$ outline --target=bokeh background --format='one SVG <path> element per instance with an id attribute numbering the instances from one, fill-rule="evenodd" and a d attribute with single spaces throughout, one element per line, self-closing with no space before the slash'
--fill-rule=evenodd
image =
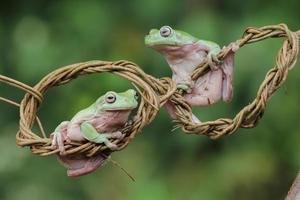
<path id="1" fill-rule="evenodd" d="M 15 145 L 15 134 L 18 129 L 18 111 L 14 106 L 0 103 L 0 200 L 79 200 L 83 199 L 162 200 L 170 199 L 213 200 L 283 199 L 300 167 L 300 141 L 299 104 L 300 64 L 297 64 L 290 74 L 285 84 L 271 99 L 264 116 L 257 128 L 246 130 L 239 130 L 233 135 L 214 141 L 204 136 L 186 135 L 180 129 L 170 132 L 174 125 L 163 109 L 156 118 L 125 150 L 113 154 L 113 158 L 135 177 L 136 182 L 132 182 L 120 169 L 109 162 L 105 167 L 90 175 L 75 179 L 67 178 L 65 169 L 56 162 L 55 156 L 41 157 L 34 155 L 26 148 L 22 149 Z M 247 26 L 258 27 L 271 24 L 287 23 L 292 30 L 298 30 L 300 26 L 300 0 L 247 1 L 231 0 L 188 0 L 182 1 L 160 0 L 143 1 L 139 0 L 125 1 L 47 1 L 43 0 L 17 1 L 12 0 L 0 3 L 0 73 L 33 85 L 49 72 L 65 65 L 87 60 L 112 60 L 127 59 L 137 63 L 148 73 L 157 77 L 170 76 L 170 71 L 162 56 L 143 45 L 143 37 L 152 28 L 157 28 L 167 24 L 190 33 L 202 39 L 215 41 L 223 46 L 240 37 Z M 269 68 L 273 65 L 276 54 L 283 39 L 270 39 L 241 49 L 237 52 L 234 85 L 235 91 L 234 100 L 230 104 L 222 103 L 208 107 L 195 109 L 195 113 L 201 120 L 211 120 L 221 117 L 232 117 L 244 106 L 252 101 L 260 84 Z M 79 110 L 89 105 L 107 90 L 123 91 L 132 86 L 124 79 L 108 74 L 100 74 L 80 78 L 66 85 L 49 91 L 39 112 L 40 117 L 47 131 L 51 132 L 60 121 L 69 119 Z M 20 101 L 25 93 L 0 83 L 0 95 Z"/>

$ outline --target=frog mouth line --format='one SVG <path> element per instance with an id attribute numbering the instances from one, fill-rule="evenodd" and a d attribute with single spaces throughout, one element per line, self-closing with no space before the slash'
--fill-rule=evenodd
<path id="1" fill-rule="evenodd" d="M 155 48 L 163 48 L 167 47 L 174 48 L 180 48 L 180 45 L 175 43 L 165 44 L 159 44 L 154 42 L 152 43 L 147 45 L 148 47 Z"/>
<path id="2" fill-rule="evenodd" d="M 124 111 L 122 112 L 129 111 L 130 111 L 134 109 L 135 108 L 130 107 L 126 108 L 122 108 L 108 109 L 104 111 L 110 112 L 114 112 L 119 111 L 119 112 Z"/>
<path id="3" fill-rule="evenodd" d="M 179 46 L 175 44 L 168 44 L 166 45 L 149 45 L 149 47 L 157 50 L 161 50 L 174 51 L 180 51 L 188 44 Z"/>

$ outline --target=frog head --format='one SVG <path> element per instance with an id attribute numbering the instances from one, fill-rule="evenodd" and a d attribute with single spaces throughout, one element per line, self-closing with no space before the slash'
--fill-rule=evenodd
<path id="1" fill-rule="evenodd" d="M 95 109 L 99 112 L 112 111 L 130 111 L 136 108 L 138 104 L 138 94 L 135 90 L 131 89 L 127 90 L 127 91 L 119 93 L 112 91 L 107 92 L 107 93 L 99 98 L 94 105 Z"/>
<path id="2" fill-rule="evenodd" d="M 172 29 L 170 26 L 162 26 L 159 30 L 157 29 L 151 29 L 148 35 L 145 36 L 145 45 L 149 47 L 156 48 L 162 47 L 165 46 L 181 46 L 195 43 L 198 39 L 185 32 L 177 30 Z"/>
<path id="3" fill-rule="evenodd" d="M 198 39 L 187 33 L 182 31 L 172 29 L 170 26 L 164 26 L 159 29 L 160 30 L 154 29 L 150 30 L 149 34 L 145 36 L 145 45 L 148 47 L 152 48 L 160 53 L 165 56 L 165 57 L 168 61 L 169 62 L 177 62 L 178 59 L 181 59 L 185 57 L 198 49 L 198 47 L 197 43 Z"/>

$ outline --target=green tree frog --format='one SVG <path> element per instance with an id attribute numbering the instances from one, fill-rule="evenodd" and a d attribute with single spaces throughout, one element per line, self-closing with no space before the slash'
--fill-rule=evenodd
<path id="1" fill-rule="evenodd" d="M 94 171 L 99 167 L 103 165 L 110 153 L 107 154 L 101 153 L 95 156 L 88 158 L 82 155 L 69 156 L 65 156 L 64 142 L 66 141 L 70 143 L 71 141 L 79 142 L 88 141 L 96 143 L 102 143 L 108 147 L 112 151 L 118 147 L 108 139 L 122 139 L 123 136 L 120 130 L 127 122 L 131 111 L 137 107 L 138 103 L 138 94 L 134 89 L 130 89 L 121 93 L 110 91 L 96 100 L 97 101 L 87 108 L 80 111 L 69 121 L 65 121 L 60 124 L 51 135 L 52 139 L 52 148 L 54 149 L 58 148 L 60 152 L 59 158 L 60 162 L 69 170 L 67 172 L 69 176 L 79 176 L 87 174 Z"/>
<path id="2" fill-rule="evenodd" d="M 164 26 L 159 29 L 154 29 L 150 30 L 149 34 L 145 36 L 145 45 L 159 52 L 164 56 L 172 71 L 172 78 L 176 83 L 178 88 L 180 88 L 186 91 L 185 98 L 188 103 L 192 106 L 204 106 L 213 104 L 222 99 L 226 102 L 228 102 L 232 99 L 233 91 L 232 82 L 233 78 L 234 56 L 235 52 L 239 47 L 231 43 L 233 51 L 229 53 L 227 57 L 221 62 L 218 61 L 217 56 L 221 49 L 216 43 L 210 41 L 200 40 L 189 34 L 182 31 L 172 29 L 170 26 Z M 191 76 L 194 70 L 207 57 L 211 70 L 207 73 L 199 78 L 195 81 L 192 81 Z M 165 106 L 172 118 L 176 118 L 174 106 L 168 101 Z M 193 116 L 194 122 L 201 122 L 194 116 Z"/>

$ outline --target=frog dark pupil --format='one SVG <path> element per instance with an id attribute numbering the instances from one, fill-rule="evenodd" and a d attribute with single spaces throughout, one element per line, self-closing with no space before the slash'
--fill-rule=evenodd
<path id="1" fill-rule="evenodd" d="M 115 102 L 116 98 L 114 95 L 108 95 L 106 98 L 108 103 L 112 103 Z"/>
<path id="2" fill-rule="evenodd" d="M 163 37 L 167 37 L 169 34 L 170 30 L 166 28 L 165 27 L 162 31 L 161 29 L 161 34 Z"/>

